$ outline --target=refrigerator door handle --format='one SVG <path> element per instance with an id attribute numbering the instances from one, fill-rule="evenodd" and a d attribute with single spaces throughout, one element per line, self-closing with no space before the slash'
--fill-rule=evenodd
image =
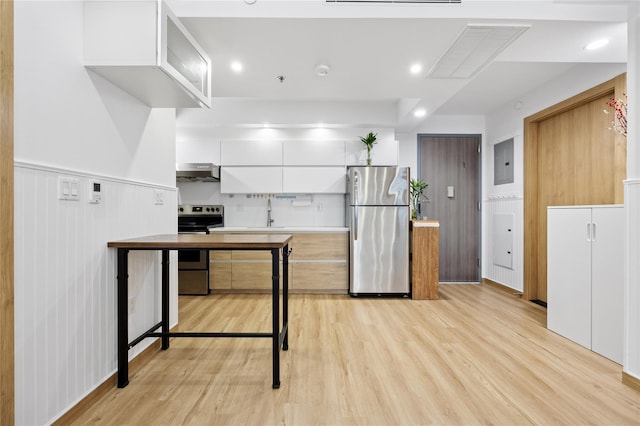
<path id="1" fill-rule="evenodd" d="M 353 224 L 354 240 L 355 242 L 358 238 L 358 209 L 356 205 L 353 209 L 353 217 L 354 222 Z"/>
<path id="2" fill-rule="evenodd" d="M 358 205 L 359 182 L 359 173 L 356 171 L 354 171 L 354 184 L 353 188 L 354 196 L 354 205 Z"/>

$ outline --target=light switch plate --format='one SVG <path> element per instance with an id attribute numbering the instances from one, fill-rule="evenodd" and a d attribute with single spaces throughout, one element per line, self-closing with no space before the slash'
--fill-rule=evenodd
<path id="1" fill-rule="evenodd" d="M 164 203 L 164 192 L 156 189 L 155 191 L 154 189 L 154 195 L 155 205 L 163 205 Z"/>
<path id="2" fill-rule="evenodd" d="M 58 176 L 58 199 L 61 200 L 75 201 L 79 201 L 80 197 L 79 184 L 79 179 L 77 178 L 65 176 Z"/>

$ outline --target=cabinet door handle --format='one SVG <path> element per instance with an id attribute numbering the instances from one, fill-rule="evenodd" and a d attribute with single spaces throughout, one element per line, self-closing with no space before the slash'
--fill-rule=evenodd
<path id="1" fill-rule="evenodd" d="M 592 242 L 596 242 L 596 223 L 592 223 L 592 233 L 591 240 Z"/>
<path id="2" fill-rule="evenodd" d="M 591 223 L 587 223 L 586 226 L 587 235 L 586 240 L 589 242 L 591 242 Z"/>

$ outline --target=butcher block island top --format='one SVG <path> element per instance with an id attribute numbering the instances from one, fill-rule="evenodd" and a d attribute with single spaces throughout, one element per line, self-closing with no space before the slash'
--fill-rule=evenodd
<path id="1" fill-rule="evenodd" d="M 288 234 L 275 234 L 271 233 L 257 234 L 242 234 L 216 233 L 214 234 L 165 234 L 148 236 L 123 240 L 108 242 L 108 247 L 115 248 L 140 249 L 275 249 L 282 248 L 291 241 L 292 236 Z"/>

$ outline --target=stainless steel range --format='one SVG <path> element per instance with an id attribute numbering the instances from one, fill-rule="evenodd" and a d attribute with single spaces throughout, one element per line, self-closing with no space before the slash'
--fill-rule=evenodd
<path id="1" fill-rule="evenodd" d="M 178 293 L 185 295 L 204 295 L 209 294 L 209 255 L 208 250 L 180 250 L 178 253 Z M 224 207 L 221 205 L 178 205 L 178 233 L 191 233 L 208 234 L 211 228 L 220 227 L 224 226 Z"/>

